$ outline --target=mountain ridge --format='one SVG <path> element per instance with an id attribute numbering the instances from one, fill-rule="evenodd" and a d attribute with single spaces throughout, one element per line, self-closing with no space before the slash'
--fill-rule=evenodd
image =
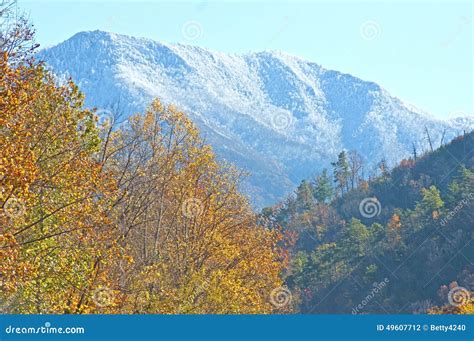
<path id="1" fill-rule="evenodd" d="M 240 55 L 212 51 L 201 47 L 157 42 L 147 38 L 139 38 L 100 31 L 78 33 L 64 42 L 39 52 L 38 57 L 44 60 L 59 77 L 71 76 L 85 94 L 87 106 L 107 109 L 119 102 L 125 115 L 142 111 L 155 96 L 165 103 L 172 103 L 187 113 L 198 126 L 207 142 L 211 144 L 219 157 L 251 172 L 251 176 L 243 185 L 256 207 L 268 205 L 282 198 L 292 190 L 300 180 L 327 166 L 341 149 L 357 149 L 362 155 L 370 168 L 383 158 L 393 163 L 410 154 L 413 143 L 418 150 L 427 150 L 428 146 L 422 137 L 426 126 L 433 141 L 440 141 L 443 135 L 448 140 L 466 130 L 474 129 L 474 119 L 470 117 L 448 121 L 443 121 L 390 95 L 388 91 L 376 83 L 362 80 L 349 74 L 327 69 L 314 62 L 282 52 L 265 51 Z"/>

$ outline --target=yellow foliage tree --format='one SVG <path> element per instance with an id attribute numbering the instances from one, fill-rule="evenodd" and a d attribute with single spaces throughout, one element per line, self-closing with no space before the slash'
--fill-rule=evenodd
<path id="1" fill-rule="evenodd" d="M 282 285 L 279 276 L 283 266 L 276 246 L 281 237 L 278 231 L 259 226 L 246 198 L 237 191 L 241 175 L 232 166 L 218 164 L 209 146 L 204 144 L 196 128 L 186 116 L 171 106 L 166 108 L 158 101 L 154 101 L 144 116 L 137 115 L 130 120 L 130 127 L 115 134 L 106 153 L 109 169 L 115 173 L 121 193 L 117 203 L 116 220 L 123 234 L 123 247 L 131 252 L 134 262 L 123 268 L 122 277 L 123 292 L 129 292 L 122 310 L 132 312 L 161 313 L 269 313 L 274 309 L 269 298 L 272 290 Z"/>
<path id="2" fill-rule="evenodd" d="M 89 311 L 94 294 L 94 290 L 108 280 L 107 265 L 116 249 L 114 245 L 114 229 L 107 216 L 107 208 L 114 188 L 113 183 L 103 172 L 101 163 L 95 161 L 93 156 L 99 149 L 100 143 L 92 112 L 82 109 L 83 99 L 76 86 L 70 82 L 62 86 L 57 86 L 54 79 L 39 65 L 22 65 L 12 69 L 6 53 L 0 59 L 0 178 L 1 182 L 0 203 L 0 269 L 2 289 L 1 296 L 4 301 L 14 300 L 20 304 L 9 305 L 11 311 L 22 313 L 72 313 Z"/>
<path id="3" fill-rule="evenodd" d="M 40 65 L 26 64 L 10 66 L 6 52 L 0 60 L 0 209 L 0 299 L 2 311 L 18 313 L 269 313 L 274 310 L 270 296 L 273 290 L 282 286 L 280 276 L 285 263 L 278 245 L 282 235 L 276 230 L 259 226 L 246 198 L 238 192 L 241 174 L 231 166 L 218 164 L 209 146 L 203 143 L 195 126 L 183 113 L 155 101 L 143 116 L 135 115 L 123 129 L 99 130 L 93 111 L 83 110 L 83 97 L 72 82 L 59 86 L 48 72 Z"/>

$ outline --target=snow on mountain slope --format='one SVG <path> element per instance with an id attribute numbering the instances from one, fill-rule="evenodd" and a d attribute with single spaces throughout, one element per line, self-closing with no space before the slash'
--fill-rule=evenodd
<path id="1" fill-rule="evenodd" d="M 413 142 L 419 151 L 426 150 L 425 127 L 429 130 L 432 140 L 438 144 L 445 130 L 445 141 L 466 130 L 474 129 L 474 119 L 471 117 L 442 121 L 404 103 L 391 95 L 377 84 L 335 71 L 327 70 L 316 64 L 281 52 L 264 52 L 239 55 L 220 53 L 193 46 L 164 44 L 146 39 L 96 31 L 78 33 L 63 43 L 40 52 L 39 58 L 45 60 L 58 76 L 71 76 L 85 94 L 87 106 L 106 109 L 119 103 L 125 113 L 141 111 L 156 97 L 187 112 L 199 127 L 207 142 L 211 144 L 219 157 L 232 162 L 251 173 L 244 189 L 257 207 L 273 203 L 292 190 L 301 179 L 309 177 L 333 161 L 342 149 L 357 149 L 371 167 L 383 158 L 393 163 L 410 154 Z"/>

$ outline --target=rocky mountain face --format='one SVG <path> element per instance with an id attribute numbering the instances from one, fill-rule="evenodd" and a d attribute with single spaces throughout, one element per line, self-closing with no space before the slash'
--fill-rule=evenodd
<path id="1" fill-rule="evenodd" d="M 308 178 L 330 164 L 342 149 L 357 150 L 366 161 L 367 175 L 383 157 L 391 164 L 411 154 L 414 145 L 420 153 L 428 148 L 426 128 L 435 147 L 459 134 L 474 127 L 474 117 L 462 117 L 444 121 L 436 118 L 393 97 L 378 84 L 362 80 L 348 74 L 326 69 L 315 63 L 280 52 L 263 52 L 240 55 L 220 53 L 194 46 L 166 44 L 151 40 L 98 31 L 79 33 L 59 45 L 40 51 L 38 57 L 46 62 L 58 77 L 72 77 L 86 95 L 86 105 L 107 110 L 118 106 L 125 115 L 144 110 L 153 98 L 159 98 L 165 103 L 172 103 L 187 113 L 199 127 L 207 143 L 211 144 L 219 158 L 229 161 L 250 173 L 243 189 L 250 197 L 256 208 L 272 204 L 293 190 L 302 179 Z"/>

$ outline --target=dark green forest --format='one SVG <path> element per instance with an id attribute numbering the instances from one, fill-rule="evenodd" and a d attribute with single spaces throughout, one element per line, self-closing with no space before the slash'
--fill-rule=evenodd
<path id="1" fill-rule="evenodd" d="M 311 180 L 303 181 L 294 193 L 283 204 L 262 210 L 261 219 L 282 226 L 287 236 L 291 258 L 291 263 L 284 279 L 294 298 L 296 309 L 302 313 L 435 313 L 439 307 L 450 306 L 449 312 L 460 313 L 456 303 L 448 305 L 449 300 L 463 300 L 463 309 L 472 309 L 470 293 L 474 286 L 473 202 L 474 196 L 474 132 L 463 135 L 434 151 L 418 157 L 414 151 L 412 158 L 403 160 L 394 169 L 389 169 L 384 161 L 380 162 L 378 175 L 368 179 L 362 177 L 362 159 L 353 151 L 340 153 L 337 161 L 332 164 L 333 169 L 324 171 Z"/>

